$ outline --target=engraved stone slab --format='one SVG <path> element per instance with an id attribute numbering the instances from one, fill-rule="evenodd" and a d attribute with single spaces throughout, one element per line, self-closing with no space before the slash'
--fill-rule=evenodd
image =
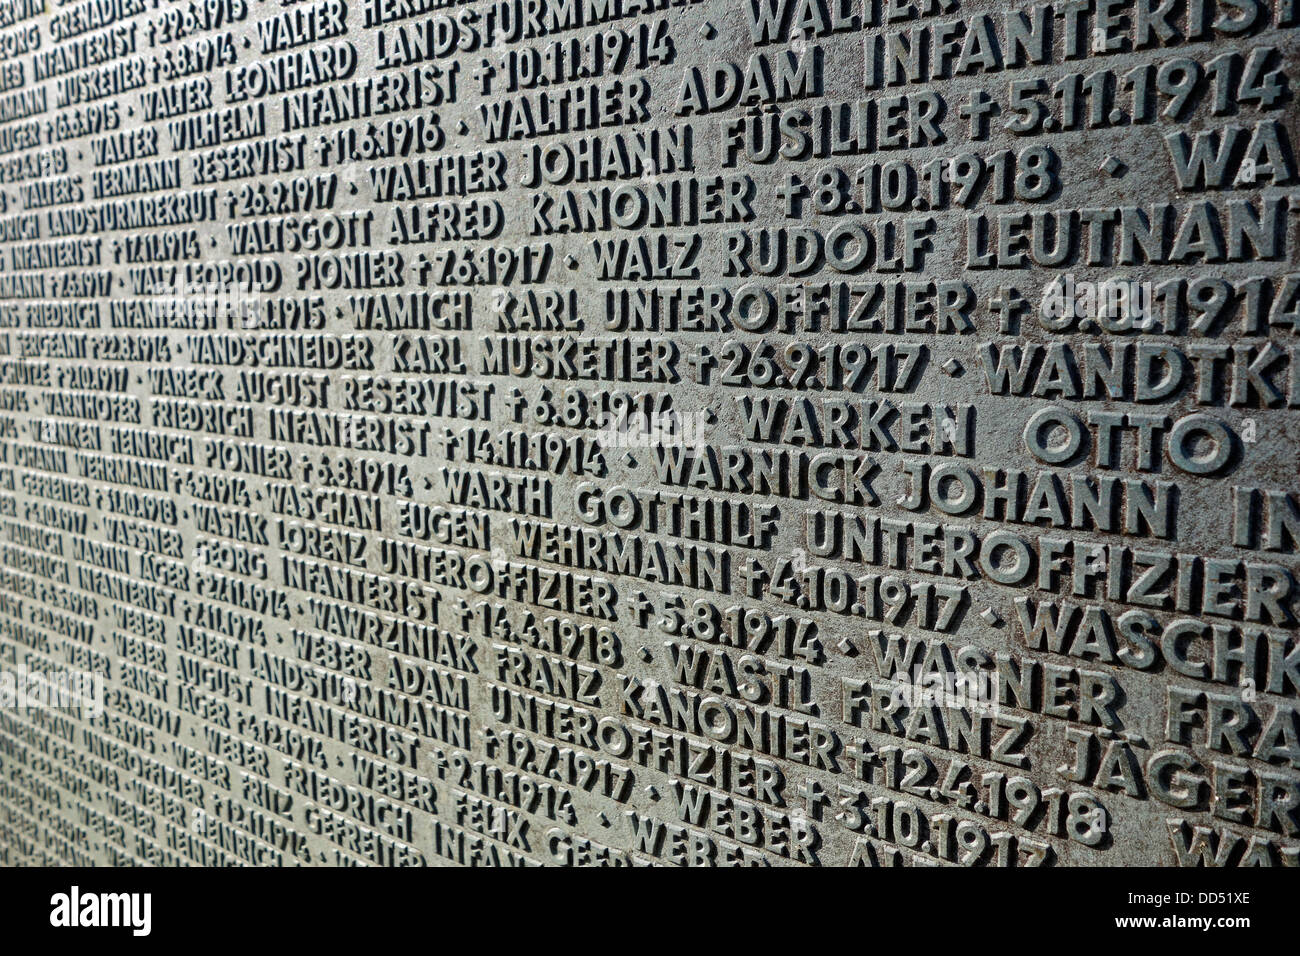
<path id="1" fill-rule="evenodd" d="M 1077 0 L 1013 4 L 967 0 L 302 0 L 0 0 L 0 864 L 1170 865 L 1300 863 L 1300 644 L 1297 639 L 1300 409 L 1297 112 L 1300 8 L 1291 0 Z"/>

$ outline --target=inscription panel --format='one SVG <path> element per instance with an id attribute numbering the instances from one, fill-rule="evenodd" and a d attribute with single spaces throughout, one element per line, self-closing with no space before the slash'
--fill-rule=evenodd
<path id="1" fill-rule="evenodd" d="M 1300 862 L 1300 652 L 1297 629 L 1300 268 L 1295 95 L 1300 9 L 1292 0 L 1070 0 L 1009 4 L 971 0 L 303 0 L 0 0 L 0 863 L 335 865 L 1295 865 Z"/>

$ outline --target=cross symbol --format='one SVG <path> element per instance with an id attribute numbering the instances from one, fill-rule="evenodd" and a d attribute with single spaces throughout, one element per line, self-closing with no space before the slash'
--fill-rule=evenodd
<path id="1" fill-rule="evenodd" d="M 855 769 L 860 780 L 870 782 L 871 775 L 870 768 L 874 765 L 879 763 L 879 756 L 873 751 L 865 738 L 858 738 L 851 741 L 844 751 L 846 755 L 854 760 Z"/>
<path id="2" fill-rule="evenodd" d="M 990 310 L 999 315 L 999 330 L 1004 333 L 1014 333 L 1016 324 L 1015 320 L 1021 310 L 1026 306 L 1027 302 L 1014 287 L 1001 286 L 993 299 L 989 303 Z"/>
<path id="3" fill-rule="evenodd" d="M 472 70 L 471 75 L 472 79 L 479 80 L 481 87 L 481 93 L 486 95 L 491 92 L 491 77 L 495 75 L 496 71 L 490 60 L 486 58 L 482 58 L 479 65 Z"/>
<path id="4" fill-rule="evenodd" d="M 970 120 L 970 139 L 975 140 L 981 140 L 986 138 L 988 134 L 986 118 L 998 105 L 992 101 L 983 89 L 973 91 L 968 102 L 960 107 L 958 111 L 960 116 Z"/>
<path id="5" fill-rule="evenodd" d="M 695 371 L 695 380 L 701 384 L 708 384 L 708 370 L 717 363 L 706 345 L 700 345 L 697 350 L 687 358 L 687 362 Z"/>
<path id="6" fill-rule="evenodd" d="M 798 217 L 798 212 L 796 205 L 798 199 L 808 193 L 808 188 L 795 173 L 788 173 L 784 183 L 777 188 L 777 193 L 784 201 L 784 214 L 788 217 Z"/>
<path id="7" fill-rule="evenodd" d="M 820 804 L 825 803 L 829 804 L 830 800 L 825 791 L 815 779 L 806 776 L 797 793 L 805 799 L 808 813 L 815 819 L 820 819 Z"/>
<path id="8" fill-rule="evenodd" d="M 643 627 L 648 613 L 653 609 L 653 604 L 646 596 L 643 591 L 637 591 L 630 601 L 637 622 L 637 626 Z"/>
<path id="9" fill-rule="evenodd" d="M 468 631 L 470 622 L 473 618 L 473 611 L 469 604 L 461 597 L 453 608 L 460 613 L 460 630 L 464 631 Z"/>

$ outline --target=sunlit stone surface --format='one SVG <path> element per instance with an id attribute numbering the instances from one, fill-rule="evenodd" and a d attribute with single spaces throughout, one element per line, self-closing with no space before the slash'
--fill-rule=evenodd
<path id="1" fill-rule="evenodd" d="M 0 864 L 1172 865 L 1300 863 L 1300 651 L 1297 626 L 1300 269 L 1295 96 L 1300 8 L 1289 0 L 996 3 L 977 0 L 561 0 L 309 2 L 126 0 L 0 0 Z"/>

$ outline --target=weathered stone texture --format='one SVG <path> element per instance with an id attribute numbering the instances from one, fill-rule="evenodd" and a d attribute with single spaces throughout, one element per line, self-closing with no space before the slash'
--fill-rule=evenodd
<path id="1" fill-rule="evenodd" d="M 1300 10 L 1292 0 L 1098 0 L 1019 4 L 960 0 L 502 0 L 498 2 L 174 0 L 0 0 L 0 850 L 0 863 L 1085 865 L 1300 862 L 1300 646 L 1297 635 L 1300 266 L 1295 96 Z"/>

